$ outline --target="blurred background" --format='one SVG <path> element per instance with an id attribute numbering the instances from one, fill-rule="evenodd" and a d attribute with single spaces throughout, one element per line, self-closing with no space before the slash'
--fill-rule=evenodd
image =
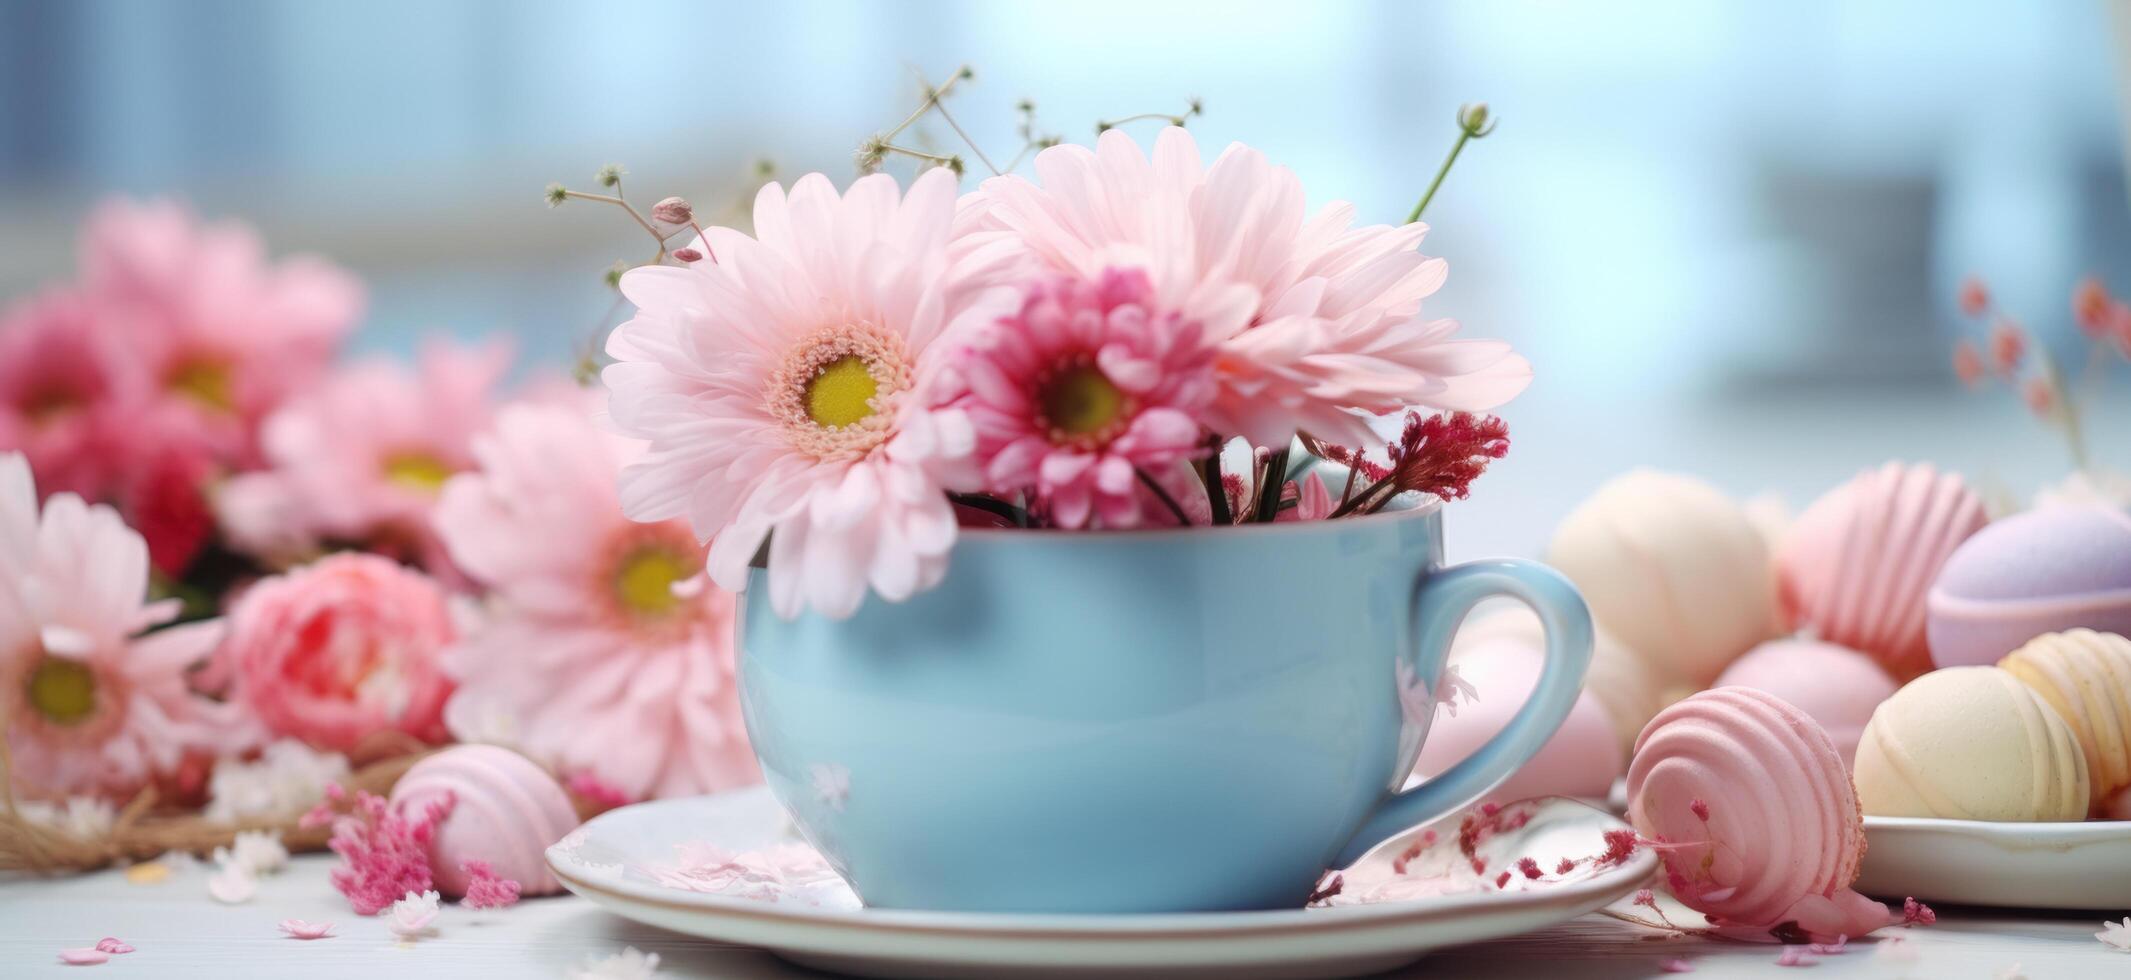
<path id="1" fill-rule="evenodd" d="M 363 4 L 0 0 L 0 299 L 71 274 L 74 224 L 104 194 L 179 195 L 205 213 L 258 223 L 274 250 L 323 252 L 369 280 L 372 310 L 358 349 L 402 349 L 423 329 L 515 334 L 525 361 L 566 362 L 596 339 L 614 298 L 601 279 L 611 262 L 647 258 L 642 234 L 618 212 L 577 202 L 551 212 L 540 195 L 551 180 L 590 190 L 598 166 L 621 162 L 641 203 L 680 193 L 714 216 L 747 199 L 764 160 L 782 180 L 816 169 L 847 181 L 857 145 L 916 106 L 920 82 L 975 68 L 948 106 L 983 148 L 1001 162 L 1020 147 L 1014 103 L 1032 98 L 1039 130 L 1089 142 L 1096 120 L 1206 105 L 1192 125 L 1208 155 L 1239 139 L 1298 171 L 1316 203 L 1347 198 L 1372 222 L 1401 219 L 1451 144 L 1459 103 L 1488 100 L 1500 129 L 1469 148 L 1430 210 L 1427 251 L 1450 259 L 1451 279 L 1430 310 L 1519 345 L 1538 366 L 1538 383 L 1506 411 L 1516 446 L 1451 520 L 1453 553 L 1536 552 L 1557 518 L 1606 476 L 1642 464 L 1692 471 L 1742 495 L 1772 490 L 1796 506 L 1859 468 L 1890 458 L 1932 459 L 2020 500 L 2069 469 L 2064 446 L 2003 388 L 1965 393 L 1948 368 L 1952 342 L 1984 331 L 1956 313 L 1955 286 L 1971 271 L 2064 362 L 2084 358 L 2067 297 L 2084 274 L 2131 291 L 2120 74 L 2127 19 L 2110 3 L 1443 3 L 766 3 L 371 0 Z M 2131 373 L 2118 363 L 2092 424 L 2102 462 L 2131 470 Z M 921 137 L 952 151 L 954 134 L 933 122 Z"/>

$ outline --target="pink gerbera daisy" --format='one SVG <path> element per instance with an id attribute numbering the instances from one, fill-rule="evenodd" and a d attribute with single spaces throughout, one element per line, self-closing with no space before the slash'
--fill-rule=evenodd
<path id="1" fill-rule="evenodd" d="M 973 328 L 949 392 L 975 425 L 987 489 L 1004 493 L 1032 490 L 1057 525 L 1078 529 L 1095 516 L 1107 527 L 1130 527 L 1142 522 L 1144 485 L 1181 460 L 1204 454 L 1206 443 L 1198 417 L 1214 396 L 1213 348 L 1203 341 L 1207 333 L 1231 334 L 1249 314 L 1250 290 L 1237 288 L 1227 304 L 1209 304 L 1219 319 L 1209 324 L 1160 307 L 1145 272 L 1107 268 L 1094 280 L 1055 279 L 1030 286 L 1017 313 Z"/>
<path id="2" fill-rule="evenodd" d="M 612 334 L 607 350 L 618 362 L 605 370 L 614 421 L 625 434 L 650 441 L 650 452 L 623 470 L 620 499 L 629 517 L 654 522 L 686 517 L 709 546 L 708 569 L 718 585 L 736 591 L 746 586 L 749 564 L 768 536 L 770 601 L 777 614 L 792 618 L 807 607 L 834 618 L 852 614 L 870 589 L 889 601 L 904 599 L 943 576 L 957 521 L 943 490 L 975 436 L 961 412 L 934 407 L 922 393 L 940 367 L 934 344 L 957 321 L 986 319 L 1001 312 L 989 286 L 992 266 L 948 247 L 957 200 L 954 175 L 937 169 L 918 177 L 905 196 L 887 174 L 861 177 L 840 197 L 825 176 L 808 174 L 787 191 L 773 182 L 757 194 L 753 236 L 714 227 L 701 251 L 716 258 L 681 267 L 642 267 L 623 275 L 620 288 L 638 312 Z"/>
<path id="3" fill-rule="evenodd" d="M 263 440 L 269 470 L 235 477 L 223 486 L 216 505 L 229 539 L 237 547 L 278 563 L 297 563 L 325 543 L 354 544 L 419 562 L 440 575 L 455 575 L 436 540 L 428 517 L 446 480 L 472 465 L 471 440 L 490 423 L 494 391 L 511 358 L 506 345 L 458 346 L 441 342 L 424 348 L 414 371 L 392 359 L 365 360 L 327 377 L 319 387 L 296 398 L 268 420 Z"/>
<path id="4" fill-rule="evenodd" d="M 135 202 L 116 200 L 103 204 L 88 220 L 80 252 L 84 285 L 126 339 L 128 357 L 138 363 L 148 392 L 150 418 L 138 428 L 158 440 L 187 439 L 226 462 L 249 466 L 257 461 L 255 439 L 259 423 L 290 396 L 314 383 L 362 311 L 362 289 L 349 274 L 321 260 L 301 256 L 270 264 L 254 231 L 236 223 L 202 224 L 183 206 L 171 201 Z"/>
<path id="5" fill-rule="evenodd" d="M 1012 174 L 987 180 L 967 209 L 960 248 L 1018 250 L 1040 268 L 1088 278 L 1113 265 L 1145 267 L 1164 306 L 1194 312 L 1216 291 L 1238 284 L 1256 291 L 1251 313 L 1228 332 L 1213 335 L 1217 389 L 1207 420 L 1217 430 L 1268 447 L 1284 447 L 1298 430 L 1331 441 L 1374 442 L 1363 418 L 1419 406 L 1441 410 L 1483 411 L 1511 399 L 1529 383 L 1530 365 L 1501 341 L 1451 340 L 1459 325 L 1453 320 L 1418 320 L 1422 301 L 1444 282 L 1446 264 L 1416 252 L 1426 225 L 1351 227 L 1353 206 L 1337 202 L 1308 217 L 1301 183 L 1289 169 L 1273 166 L 1257 151 L 1234 143 L 1209 167 L 1202 167 L 1196 143 L 1184 129 L 1171 127 L 1158 136 L 1151 160 L 1119 129 L 1103 133 L 1095 150 L 1068 144 L 1046 149 L 1034 161 L 1040 184 Z"/>
<path id="6" fill-rule="evenodd" d="M 129 427 L 138 421 L 126 412 L 134 400 L 135 378 L 105 320 L 96 317 L 90 298 L 72 290 L 52 290 L 21 301 L 0 317 L 0 445 L 23 452 L 46 493 L 73 492 L 98 500 L 113 492 L 121 471 Z"/>
<path id="7" fill-rule="evenodd" d="M 40 515 L 31 469 L 21 454 L 0 454 L 0 712 L 11 757 L 8 776 L 16 793 L 52 799 L 78 795 L 125 798 L 156 779 L 175 776 L 188 755 L 212 756 L 243 750 L 257 741 L 258 729 L 239 709 L 200 697 L 187 686 L 186 672 L 210 653 L 222 630 L 219 621 L 196 623 L 141 633 L 176 616 L 177 601 L 146 602 L 148 563 L 146 545 L 108 506 L 86 504 L 73 493 L 54 494 Z"/>
<path id="8" fill-rule="evenodd" d="M 592 424 L 589 406 L 520 403 L 501 410 L 493 433 L 475 439 L 478 470 L 452 478 L 436 513 L 437 526 L 456 564 L 489 590 L 490 613 L 478 630 L 446 654 L 446 668 L 461 685 L 446 708 L 446 719 L 463 739 L 498 738 L 564 775 L 591 775 L 632 799 L 696 795 L 758 782 L 759 772 L 746 738 L 734 676 L 733 595 L 703 580 L 704 551 L 683 520 L 637 525 L 621 515 L 615 483 L 623 464 L 643 456 L 642 444 L 612 436 Z"/>

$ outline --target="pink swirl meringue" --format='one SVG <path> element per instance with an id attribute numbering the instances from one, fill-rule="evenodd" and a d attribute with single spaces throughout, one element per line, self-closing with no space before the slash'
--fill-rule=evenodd
<path id="1" fill-rule="evenodd" d="M 545 850 L 578 825 L 578 816 L 566 792 L 544 769 L 518 753 L 492 745 L 466 744 L 443 750 L 418 762 L 400 778 L 390 794 L 394 808 L 420 807 L 448 794 L 453 803 L 431 842 L 430 864 L 437 889 L 449 896 L 465 895 L 472 878 L 462 866 L 468 861 L 486 861 L 497 878 L 517 881 L 524 896 L 548 894 L 561 890 L 546 864 Z"/>
<path id="2" fill-rule="evenodd" d="M 1778 600 L 1783 617 L 1791 626 L 1811 626 L 1821 639 L 1867 653 L 1904 681 L 1932 668 L 1926 636 L 1926 597 L 1939 572 L 1956 548 L 1990 522 L 1983 501 L 1957 474 L 1940 472 L 1929 465 L 1892 462 L 1861 474 L 1819 498 L 1793 525 L 1777 553 Z"/>
<path id="3" fill-rule="evenodd" d="M 1891 921 L 1889 909 L 1852 891 L 1865 847 L 1862 812 L 1844 764 L 1826 733 L 1804 712 L 1771 694 L 1747 688 L 1725 687 L 1696 694 L 1661 711 L 1643 731 L 1628 775 L 1629 817 L 1639 834 L 1657 842 L 1670 889 L 1683 903 L 1724 926 L 1774 928 L 1792 924 L 1817 940 L 1862 935 Z"/>

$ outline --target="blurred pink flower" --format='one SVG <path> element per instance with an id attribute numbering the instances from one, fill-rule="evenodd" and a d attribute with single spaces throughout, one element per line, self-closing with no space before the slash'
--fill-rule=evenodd
<path id="1" fill-rule="evenodd" d="M 1985 368 L 1981 354 L 1971 341 L 1964 339 L 1956 343 L 1953 354 L 1953 368 L 1956 375 L 1965 385 L 1974 386 L 1981 381 L 1985 373 Z"/>
<path id="2" fill-rule="evenodd" d="M 1213 396 L 1213 348 L 1203 341 L 1207 333 L 1229 334 L 1242 323 L 1205 324 L 1159 306 L 1143 270 L 1110 268 L 1091 279 L 1050 278 L 1029 285 L 1018 312 L 972 328 L 944 393 L 974 424 L 986 489 L 1009 494 L 1030 489 L 1060 527 L 1079 528 L 1095 520 L 1108 527 L 1130 527 L 1141 523 L 1141 472 L 1152 473 L 1177 461 L 1204 454 L 1200 416 Z M 1227 304 L 1232 319 L 1247 315 L 1247 305 Z"/>
<path id="3" fill-rule="evenodd" d="M 647 525 L 630 522 L 621 513 L 615 481 L 623 466 L 644 456 L 643 444 L 609 435 L 593 423 L 588 395 L 575 405 L 514 403 L 500 411 L 494 431 L 474 440 L 478 469 L 452 478 L 437 511 L 437 526 L 456 564 L 489 591 L 491 611 L 482 624 L 446 654 L 446 668 L 460 683 L 445 712 L 460 738 L 502 740 L 560 773 L 585 776 L 629 799 L 703 794 L 760 781 L 746 736 L 734 673 L 734 599 L 703 577 L 704 552 L 682 519 Z"/>
<path id="4" fill-rule="evenodd" d="M 446 480 L 472 465 L 471 438 L 490 425 L 494 393 L 511 357 L 507 344 L 464 346 L 439 342 L 424 347 L 414 369 L 388 359 L 362 361 L 329 375 L 318 387 L 298 396 L 266 422 L 263 440 L 269 470 L 232 477 L 220 490 L 216 506 L 229 540 L 236 547 L 280 564 L 302 560 L 326 543 L 353 544 L 414 561 L 448 579 L 456 575 L 435 536 L 429 515 Z"/>
<path id="5" fill-rule="evenodd" d="M 228 635 L 217 655 L 214 679 L 229 684 L 232 701 L 248 705 L 272 735 L 295 737 L 317 748 L 345 752 L 376 732 L 397 731 L 434 744 L 446 740 L 442 709 L 453 685 L 442 669 L 443 650 L 458 638 L 444 589 L 425 575 L 376 555 L 344 551 L 251 586 L 230 610 Z"/>
<path id="6" fill-rule="evenodd" d="M 1965 315 L 1972 317 L 1980 317 L 1990 309 L 1990 295 L 1987 287 L 1980 277 L 1971 275 L 1964 278 L 1960 284 L 1957 293 L 1957 302 L 1960 309 Z"/>
<path id="7" fill-rule="evenodd" d="M 2057 406 L 2056 388 L 2044 377 L 2036 377 L 2028 380 L 2022 387 L 2022 395 L 2030 410 L 2037 416 L 2047 418 L 2054 412 Z"/>
<path id="8" fill-rule="evenodd" d="M 2114 301 L 2099 280 L 2091 276 L 2084 279 L 2076 286 L 2072 295 L 2072 307 L 2075 321 L 2082 333 L 2091 339 L 2101 339 L 2109 328 Z"/>
<path id="9" fill-rule="evenodd" d="M 627 515 L 646 522 L 686 518 L 709 545 L 708 568 L 716 583 L 732 591 L 746 587 L 751 559 L 769 538 L 768 597 L 777 614 L 793 618 L 806 608 L 834 618 L 852 614 L 870 590 L 889 602 L 907 598 L 942 577 L 958 525 L 944 488 L 964 481 L 975 434 L 961 412 L 934 408 L 925 395 L 943 359 L 935 343 L 956 324 L 995 316 L 1014 296 L 985 289 L 999 273 L 980 255 L 949 253 L 957 181 L 937 168 L 916 178 L 905 196 L 887 174 L 861 177 L 842 195 L 819 173 L 802 177 L 788 193 L 776 183 L 763 187 L 754 204 L 754 238 L 726 228 L 709 229 L 706 246 L 718 261 L 631 270 L 620 281 L 637 314 L 613 332 L 607 350 L 618 361 L 604 370 L 614 423 L 625 434 L 651 442 L 647 456 L 623 469 L 620 500 Z"/>
<path id="10" fill-rule="evenodd" d="M 31 470 L 21 454 L 0 454 L 0 711 L 13 764 L 7 774 L 17 794 L 54 799 L 82 795 L 124 800 L 153 780 L 174 775 L 190 752 L 214 755 L 242 751 L 257 743 L 259 731 L 240 708 L 199 697 L 187 685 L 187 671 L 208 656 L 223 628 L 215 620 L 141 632 L 169 621 L 178 611 L 175 600 L 147 603 L 148 558 L 145 543 L 108 506 L 86 504 L 71 492 L 53 495 L 40 514 Z"/>
<path id="11" fill-rule="evenodd" d="M 2131 305 L 2116 303 L 2111 306 L 2109 331 L 2112 336 L 2119 352 L 2127 359 L 2131 359 Z"/>
<path id="12" fill-rule="evenodd" d="M 127 356 L 138 364 L 150 401 L 136 431 L 157 442 L 183 441 L 236 466 L 256 464 L 258 428 L 267 415 L 292 395 L 313 385 L 362 311 L 362 287 L 349 274 L 317 258 L 296 257 L 270 264 L 254 231 L 238 223 L 204 224 L 178 202 L 111 200 L 98 207 L 86 224 L 80 258 L 85 289 L 95 297 L 99 312 L 125 340 Z"/>
<path id="13" fill-rule="evenodd" d="M 1293 501 L 1293 506 L 1282 509 L 1274 519 L 1281 522 L 1322 520 L 1328 518 L 1335 507 L 1335 502 L 1319 473 L 1312 469 L 1300 482 L 1289 480 L 1283 488 L 1282 503 Z"/>
<path id="14" fill-rule="evenodd" d="M 78 291 L 52 289 L 21 301 L 0 315 L 0 445 L 24 453 L 45 494 L 70 492 L 101 500 L 113 490 L 126 458 L 128 427 L 139 422 L 128 410 L 137 402 L 135 376 L 107 322 L 96 316 L 90 299 Z"/>
<path id="15" fill-rule="evenodd" d="M 1348 445 L 1376 442 L 1361 415 L 1381 415 L 1415 406 L 1480 411 L 1508 402 L 1530 382 L 1530 364 L 1501 341 L 1453 340 L 1455 320 L 1419 320 L 1422 301 L 1445 281 L 1446 263 L 1417 253 L 1426 225 L 1350 227 L 1355 209 L 1340 201 L 1306 218 L 1304 190 L 1294 173 L 1235 143 L 1207 168 L 1190 133 L 1172 126 L 1158 136 L 1150 159 L 1120 129 L 1104 132 L 1094 150 L 1070 144 L 1043 150 L 1034 161 L 1040 184 L 1012 174 L 987 180 L 964 208 L 957 249 L 971 255 L 1017 255 L 1036 269 L 1090 278 L 1111 265 L 1144 266 L 1162 305 L 1213 326 L 1235 326 L 1207 338 L 1218 346 L 1216 396 L 1206 421 L 1217 431 L 1269 447 L 1284 447 L 1298 430 Z M 1248 314 L 1230 316 L 1238 285 Z"/>
<path id="16" fill-rule="evenodd" d="M 2025 355 L 2027 347 L 2027 337 L 2020 325 L 2009 318 L 2001 318 L 1992 325 L 1989 337 L 1992 365 L 1999 374 L 2009 376 L 2016 371 Z"/>

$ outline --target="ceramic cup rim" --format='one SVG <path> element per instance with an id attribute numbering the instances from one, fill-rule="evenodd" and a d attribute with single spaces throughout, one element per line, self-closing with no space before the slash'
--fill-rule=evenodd
<path id="1" fill-rule="evenodd" d="M 1376 513 L 1329 520 L 1257 522 L 1218 528 L 1206 525 L 1117 528 L 1102 527 L 1077 529 L 1058 533 L 1057 529 L 975 526 L 964 526 L 957 529 L 958 537 L 990 543 L 1029 539 L 1032 533 L 1045 541 L 1072 540 L 1194 538 L 1216 535 L 1220 537 L 1280 535 L 1380 524 L 1387 525 L 1439 516 L 1445 503 L 1442 498 L 1430 495 L 1408 506 L 1392 506 Z"/>

